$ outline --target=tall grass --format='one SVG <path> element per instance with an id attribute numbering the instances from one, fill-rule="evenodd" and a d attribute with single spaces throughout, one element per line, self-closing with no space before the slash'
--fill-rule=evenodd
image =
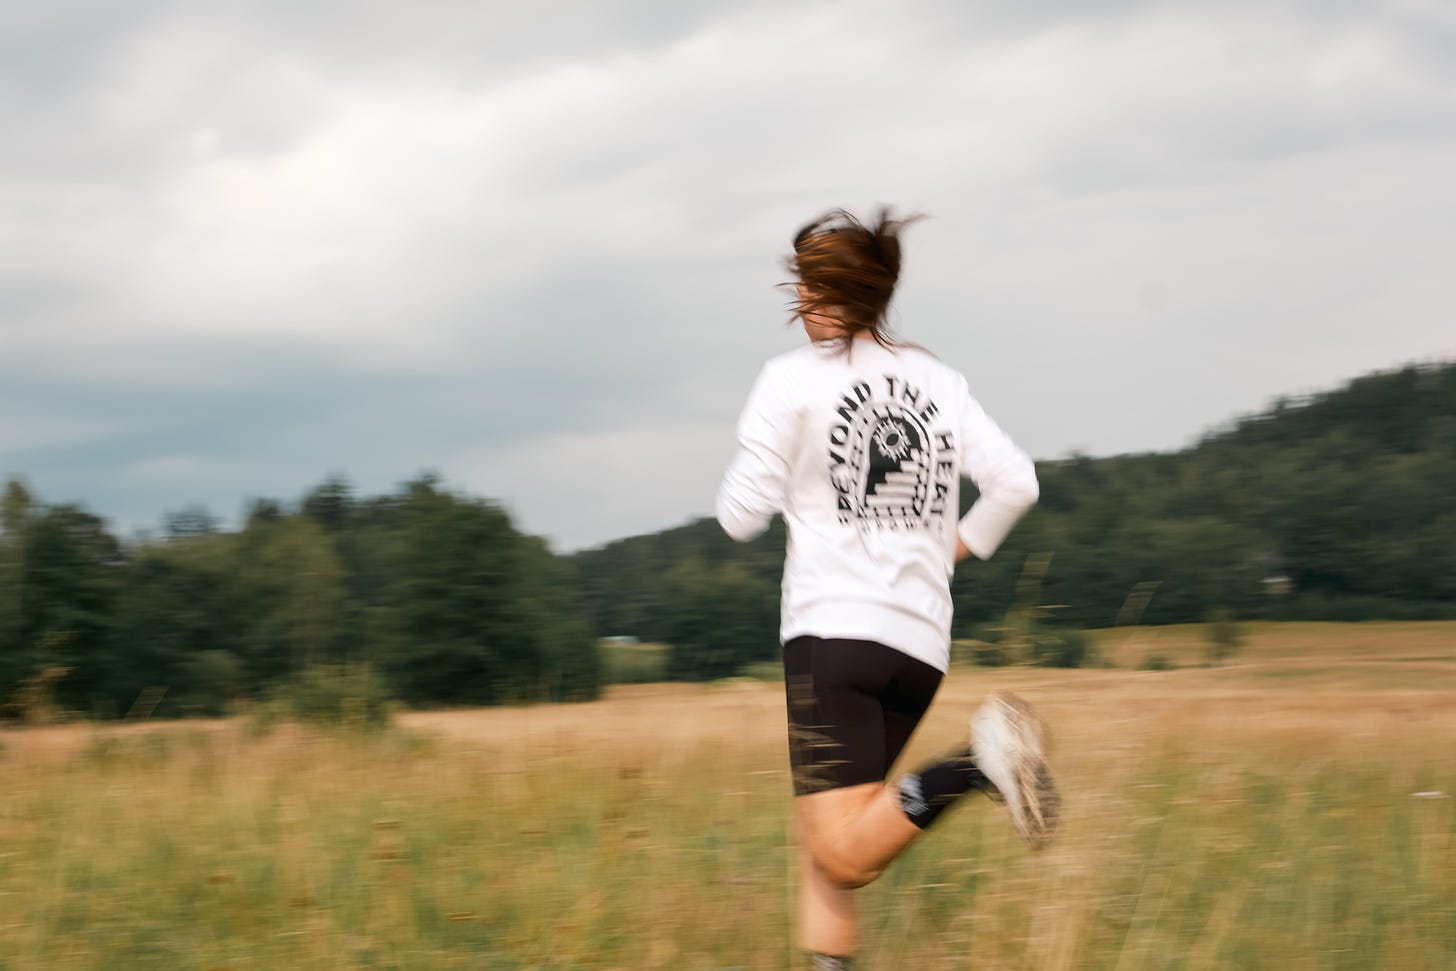
<path id="1" fill-rule="evenodd" d="M 282 725 L 260 736 L 243 720 L 116 728 L 48 727 L 3 732 L 0 756 L 0 969 L 250 968 L 790 968 L 797 960 L 791 926 L 795 888 L 780 687 L 740 680 L 714 686 L 623 686 L 597 704 L 400 715 L 393 731 L 353 734 Z M 1255 629 L 1233 664 L 1162 672 L 1002 669 L 955 672 L 908 756 L 912 762 L 962 739 L 966 714 L 989 689 L 1011 687 L 1037 702 L 1057 730 L 1056 766 L 1066 799 L 1066 826 L 1051 849 L 1033 855 L 1018 843 L 1001 809 L 980 798 L 957 808 L 861 897 L 864 968 L 1452 968 L 1456 959 L 1456 799 L 1456 765 L 1456 681 L 1401 687 L 1403 666 L 1441 664 L 1455 626 L 1387 628 L 1385 661 L 1364 660 L 1345 643 L 1368 630 Z M 1157 646 L 1177 656 L 1181 642 L 1168 634 Z M 1319 674 L 1268 677 L 1290 667 Z"/>

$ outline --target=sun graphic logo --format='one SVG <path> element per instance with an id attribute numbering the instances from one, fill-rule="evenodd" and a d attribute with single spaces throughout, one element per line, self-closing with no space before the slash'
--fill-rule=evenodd
<path id="1" fill-rule="evenodd" d="M 876 428 L 873 434 L 873 442 L 880 455 L 892 461 L 899 462 L 909 454 L 911 435 L 901 420 L 888 419 L 881 422 Z"/>
<path id="2" fill-rule="evenodd" d="M 842 444 L 842 450 L 831 448 L 831 477 L 837 492 L 841 520 L 890 528 L 911 528 L 928 523 L 933 460 L 931 435 L 915 413 L 893 402 L 869 400 L 832 434 L 831 445 Z"/>

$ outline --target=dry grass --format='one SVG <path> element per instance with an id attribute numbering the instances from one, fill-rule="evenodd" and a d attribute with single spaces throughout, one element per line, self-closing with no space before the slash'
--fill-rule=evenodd
<path id="1" fill-rule="evenodd" d="M 241 721 L 114 727 L 69 726 L 0 732 L 0 969 L 187 968 L 789 968 L 793 875 L 781 688 L 747 681 L 708 686 L 626 686 L 594 705 L 405 714 L 399 730 L 370 738 L 332 736 L 285 726 L 259 738 Z M 1456 792 L 1456 625 L 1284 625 L 1257 629 L 1231 665 L 1164 672 L 1001 669 L 955 671 L 908 754 L 912 762 L 963 738 L 965 717 L 987 690 L 1010 687 L 1033 700 L 1054 723 L 1067 823 L 1058 843 L 1041 855 L 1024 851 L 998 808 L 980 799 L 957 809 L 862 897 L 866 968 L 1456 968 L 1456 800 L 1412 795 Z M 1108 632 L 1103 646 L 1127 662 L 1154 648 L 1189 664 L 1203 657 L 1198 628 Z"/>

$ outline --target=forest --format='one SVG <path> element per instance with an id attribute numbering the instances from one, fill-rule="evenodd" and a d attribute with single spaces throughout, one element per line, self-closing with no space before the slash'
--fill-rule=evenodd
<path id="1" fill-rule="evenodd" d="M 128 547 L 107 533 L 103 521 L 72 505 L 43 505 L 13 478 L 5 488 L 0 552 L 0 697 L 22 705 L 27 691 L 48 690 L 64 709 L 115 717 L 164 689 L 152 707 L 157 714 L 221 714 L 235 699 L 260 697 L 320 666 L 366 667 L 384 681 L 389 695 L 411 704 L 487 704 L 544 699 L 590 699 L 599 691 L 599 662 L 594 639 L 569 596 L 570 562 L 552 555 L 542 541 L 519 532 L 494 504 L 445 492 L 434 477 L 422 476 L 389 496 L 358 500 L 341 480 L 325 481 L 289 511 L 272 501 L 256 501 L 240 531 L 222 533 L 204 510 L 190 510 L 167 517 L 162 538 Z"/>
<path id="2" fill-rule="evenodd" d="M 777 601 L 784 542 L 782 522 L 751 544 L 734 544 L 710 519 L 564 556 L 517 529 L 499 504 L 447 490 L 434 475 L 422 474 L 390 495 L 362 498 L 342 479 L 327 479 L 294 504 L 258 499 L 237 531 L 225 531 L 203 507 L 168 513 L 157 537 L 123 542 L 100 519 L 75 503 L 48 503 L 11 473 L 0 499 L 0 706 L 13 717 L 43 696 L 65 711 L 107 717 L 222 713 L 239 700 L 262 698 L 321 669 L 367 671 L 388 696 L 410 705 L 477 705 L 596 698 L 605 681 L 598 639 L 620 635 L 670 645 L 668 677 L 686 680 L 716 679 L 777 655 Z M 953 581 L 957 637 L 995 641 L 1012 611 L 1049 631 L 1204 621 L 1212 617 L 1316 620 L 1456 618 L 1456 363 L 1368 374 L 1334 391 L 1278 401 L 1264 412 L 1237 419 L 1178 452 L 1066 458 L 1038 463 L 1042 500 L 991 561 L 964 563 Z"/>
<path id="3" fill-rule="evenodd" d="M 1275 402 L 1267 411 L 1235 420 L 1180 452 L 1068 458 L 1037 463 L 1042 498 L 991 560 L 963 562 L 952 581 L 956 638 L 993 636 L 1010 609 L 1034 610 L 1045 627 L 1075 630 L 1121 625 L 1202 622 L 1216 616 L 1296 620 L 1438 619 L 1456 617 L 1456 365 L 1447 363 L 1369 374 L 1331 392 Z M 584 618 L 594 630 L 671 643 L 675 676 L 719 675 L 745 661 L 775 656 L 773 636 L 784 538 L 782 522 L 752 544 L 732 544 L 709 519 L 653 535 L 632 538 L 573 556 Z M 964 482 L 962 508 L 974 499 L 975 488 Z"/>

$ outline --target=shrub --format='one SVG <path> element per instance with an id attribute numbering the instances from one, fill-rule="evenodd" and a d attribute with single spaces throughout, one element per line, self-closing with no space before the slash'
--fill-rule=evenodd
<path id="1" fill-rule="evenodd" d="M 334 728 L 348 728 L 364 730 L 382 728 L 389 722 L 390 694 L 384 681 L 369 664 L 348 665 L 319 665 L 308 668 L 294 678 L 275 687 L 262 714 L 265 719 L 290 718 Z"/>
<path id="2" fill-rule="evenodd" d="M 1065 668 L 1079 668 L 1094 660 L 1091 639 L 1083 630 L 1041 628 L 1030 638 L 1030 663 L 1039 666 Z"/>
<path id="3" fill-rule="evenodd" d="M 1138 666 L 1140 670 L 1159 671 L 1176 670 L 1177 666 L 1175 662 L 1166 655 L 1159 653 L 1154 653 L 1144 657 Z"/>
<path id="4" fill-rule="evenodd" d="M 784 679 L 784 672 L 782 660 L 755 661 L 743 666 L 740 670 L 738 676 L 768 683 L 782 683 Z"/>
<path id="5" fill-rule="evenodd" d="M 1229 610 L 1220 608 L 1211 613 L 1205 629 L 1207 642 L 1206 653 L 1210 664 L 1217 665 L 1238 652 L 1244 642 L 1239 625 Z"/>
<path id="6" fill-rule="evenodd" d="M 971 628 L 968 637 L 973 640 L 988 644 L 1000 644 L 1005 641 L 1008 630 L 1004 623 L 984 623 L 975 625 Z"/>
<path id="7" fill-rule="evenodd" d="M 613 684 L 631 684 L 652 683 L 666 680 L 668 649 L 659 645 L 624 645 L 602 644 L 599 648 L 602 660 L 603 681 Z"/>
<path id="8" fill-rule="evenodd" d="M 1010 646 L 1004 643 L 996 643 L 976 641 L 971 643 L 970 648 L 971 660 L 975 665 L 987 667 L 996 667 L 1009 665 L 1015 663 L 1016 659 L 1015 653 Z"/>
<path id="9" fill-rule="evenodd" d="M 1008 632 L 1006 628 L 986 627 L 977 631 L 978 638 L 952 642 L 952 663 L 969 663 L 985 667 L 995 667 L 1023 664 L 1046 667 L 1075 668 L 1098 664 L 1098 655 L 1090 635 L 1080 630 L 1043 626 L 1030 633 Z"/>
<path id="10" fill-rule="evenodd" d="M 223 715 L 240 690 L 244 675 L 242 663 L 233 653 L 225 650 L 205 650 L 188 657 L 182 666 L 182 679 L 186 687 L 178 702 L 183 712 L 190 715 L 213 716 Z"/>
<path id="11" fill-rule="evenodd" d="M 45 725 L 61 720 L 63 713 L 56 701 L 56 684 L 72 671 L 72 667 L 50 665 L 31 676 L 23 679 L 9 707 L 27 725 Z"/>

